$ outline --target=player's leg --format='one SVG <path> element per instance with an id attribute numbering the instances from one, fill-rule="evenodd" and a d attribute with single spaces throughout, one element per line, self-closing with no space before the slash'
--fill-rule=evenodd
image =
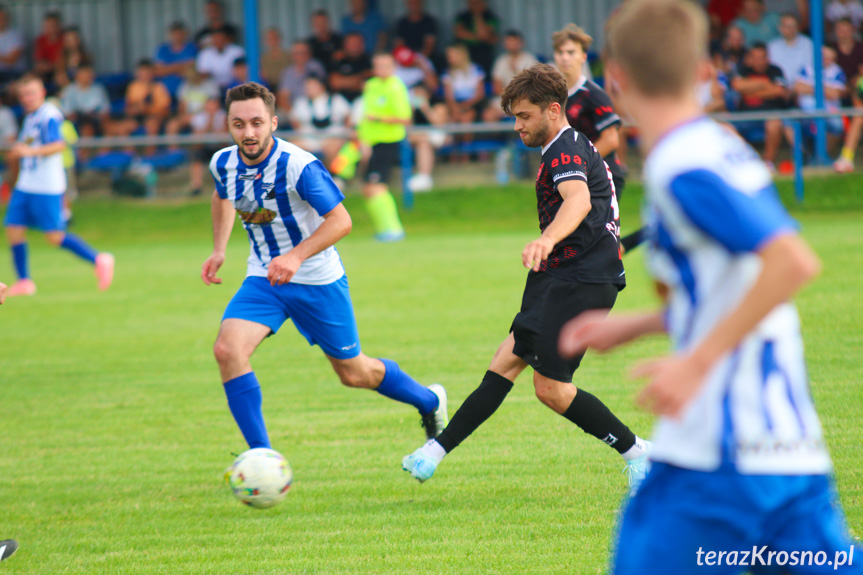
<path id="1" fill-rule="evenodd" d="M 372 220 L 376 239 L 383 241 L 398 241 L 404 237 L 404 229 L 399 218 L 397 204 L 388 187 L 388 182 L 393 166 L 399 162 L 400 143 L 382 143 L 374 146 L 366 171 L 363 193 L 367 209 Z"/>
<path id="2" fill-rule="evenodd" d="M 220 369 L 221 379 L 231 412 L 250 448 L 271 447 L 262 412 L 262 396 L 260 386 L 249 359 L 257 347 L 269 334 L 277 332 L 288 316 L 277 296 L 276 289 L 264 277 L 247 277 L 225 310 L 218 337 L 214 346 L 214 354 Z"/>
<path id="3" fill-rule="evenodd" d="M 857 147 L 860 141 L 863 130 L 863 117 L 859 116 L 855 116 L 850 118 L 848 129 L 845 135 L 842 149 L 839 158 L 834 162 L 833 166 L 834 170 L 840 173 L 849 173 L 854 171 L 854 161 Z M 854 94 L 852 94 L 852 102 L 854 108 L 863 108 L 863 105 L 858 94 L 859 87 L 855 87 Z"/>
<path id="4" fill-rule="evenodd" d="M 481 425 L 498 409 L 513 386 L 514 379 L 528 366 L 522 359 L 513 352 L 515 341 L 511 332 L 498 349 L 479 387 L 468 396 L 447 426 L 436 439 L 432 439 L 411 454 L 403 458 L 402 467 L 420 482 L 429 479 L 445 456 L 459 445 Z"/>
<path id="5" fill-rule="evenodd" d="M 9 202 L 4 220 L 5 231 L 12 255 L 15 271 L 18 279 L 9 289 L 7 295 L 10 297 L 22 295 L 32 295 L 36 293 L 36 286 L 30 276 L 28 248 L 26 237 L 26 229 L 33 224 L 29 208 L 29 198 L 31 194 L 18 191 L 14 191 Z"/>

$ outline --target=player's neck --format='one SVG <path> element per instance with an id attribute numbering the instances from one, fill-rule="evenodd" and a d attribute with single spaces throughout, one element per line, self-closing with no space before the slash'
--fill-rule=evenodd
<path id="1" fill-rule="evenodd" d="M 540 149 L 543 150 L 554 141 L 554 140 L 563 129 L 570 127 L 569 123 L 565 115 L 561 114 L 557 121 L 549 122 L 549 132 L 547 140 L 540 145 Z"/>
<path id="2" fill-rule="evenodd" d="M 583 82 L 584 76 L 580 72 L 571 77 L 569 76 L 565 76 L 567 83 L 567 88 L 568 92 L 571 92 L 573 88 Z"/>
<path id="3" fill-rule="evenodd" d="M 640 136 L 642 152 L 647 155 L 662 137 L 679 126 L 704 115 L 703 110 L 696 100 L 693 90 L 693 97 L 678 97 L 644 98 L 637 102 L 628 102 L 626 106 L 629 113 L 638 126 Z"/>

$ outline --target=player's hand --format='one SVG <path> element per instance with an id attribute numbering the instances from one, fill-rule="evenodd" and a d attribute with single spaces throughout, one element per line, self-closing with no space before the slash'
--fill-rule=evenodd
<path id="1" fill-rule="evenodd" d="M 218 254 L 214 253 L 205 261 L 202 267 L 201 277 L 206 285 L 217 284 L 222 284 L 222 279 L 215 276 L 225 260 L 224 254 Z"/>
<path id="2" fill-rule="evenodd" d="M 7 285 L 1 282 L 0 283 L 0 306 L 4 303 L 6 295 L 7 287 Z"/>
<path id="3" fill-rule="evenodd" d="M 546 260 L 556 244 L 548 239 L 541 236 L 539 238 L 529 243 L 524 249 L 522 255 L 522 261 L 525 268 L 530 268 L 534 271 L 538 271 L 542 261 Z"/>
<path id="4" fill-rule="evenodd" d="M 596 309 L 583 312 L 565 324 L 561 331 L 558 344 L 560 354 L 565 357 L 571 357 L 584 352 L 589 348 L 601 353 L 609 351 L 632 338 L 631 318 L 623 317 L 607 317 L 610 310 L 606 309 Z"/>
<path id="5" fill-rule="evenodd" d="M 641 391 L 637 397 L 638 404 L 658 415 L 677 419 L 702 386 L 709 368 L 689 355 L 688 356 L 664 358 L 641 363 L 632 370 L 631 375 L 636 378 L 648 378 L 649 382 Z"/>
<path id="6" fill-rule="evenodd" d="M 282 285 L 290 282 L 290 281 L 302 263 L 301 259 L 289 252 L 289 253 L 273 258 L 268 265 L 268 273 L 267 278 L 272 286 Z"/>

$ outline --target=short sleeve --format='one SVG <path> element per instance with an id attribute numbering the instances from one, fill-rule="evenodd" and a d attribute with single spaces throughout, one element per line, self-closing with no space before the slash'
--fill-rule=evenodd
<path id="1" fill-rule="evenodd" d="M 41 134 L 41 142 L 43 145 L 63 140 L 61 132 L 61 128 L 62 118 L 55 117 L 47 118 L 42 125 Z"/>
<path id="2" fill-rule="evenodd" d="M 717 174 L 708 170 L 695 170 L 675 176 L 670 185 L 671 193 L 687 216 L 698 228 L 721 244 L 732 253 L 756 252 L 778 234 L 797 231 L 797 224 L 784 209 L 772 184 L 751 194 L 732 187 Z"/>
<path id="3" fill-rule="evenodd" d="M 573 145 L 565 145 L 561 140 L 567 136 L 564 134 L 549 151 L 548 157 L 544 159 L 553 183 L 557 185 L 565 181 L 576 180 L 587 182 L 588 160 L 580 154 L 576 146 L 573 141 L 565 143 Z"/>
<path id="4" fill-rule="evenodd" d="M 220 154 L 214 156 L 210 163 L 210 171 L 215 183 L 215 188 L 220 198 L 224 200 L 228 199 L 227 192 L 227 162 L 231 152 L 226 150 Z"/>
<path id="5" fill-rule="evenodd" d="M 344 196 L 333 181 L 330 175 L 319 160 L 315 159 L 305 166 L 296 184 L 297 192 L 301 198 L 310 204 L 321 217 L 331 211 L 344 200 Z"/>
<path id="6" fill-rule="evenodd" d="M 610 98 L 604 91 L 598 90 L 591 90 L 593 120 L 596 130 L 600 133 L 610 127 L 621 123 L 621 119 L 615 111 Z"/>

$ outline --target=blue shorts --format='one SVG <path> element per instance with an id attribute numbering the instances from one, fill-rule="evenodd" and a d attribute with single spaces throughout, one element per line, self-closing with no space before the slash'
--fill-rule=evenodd
<path id="1" fill-rule="evenodd" d="M 300 333 L 306 338 L 310 345 L 319 345 L 326 354 L 337 359 L 349 359 L 360 355 L 360 343 L 346 276 L 328 285 L 310 285 L 290 283 L 272 287 L 266 277 L 248 276 L 226 308 L 222 319 L 242 319 L 266 325 L 275 334 L 285 321 L 290 317 Z"/>
<path id="2" fill-rule="evenodd" d="M 742 475 L 734 471 L 703 472 L 684 469 L 661 463 L 654 463 L 637 493 L 627 504 L 621 519 L 611 573 L 615 575 L 638 575 L 739 574 L 751 571 L 757 574 L 790 573 L 813 574 L 839 573 L 847 575 L 863 573 L 863 548 L 850 539 L 831 479 L 824 475 L 786 476 Z"/>
<path id="3" fill-rule="evenodd" d="M 16 189 L 11 197 L 4 220 L 4 226 L 20 226 L 37 229 L 45 232 L 66 230 L 66 226 L 62 216 L 63 200 L 63 194 L 37 194 L 21 191 Z"/>

